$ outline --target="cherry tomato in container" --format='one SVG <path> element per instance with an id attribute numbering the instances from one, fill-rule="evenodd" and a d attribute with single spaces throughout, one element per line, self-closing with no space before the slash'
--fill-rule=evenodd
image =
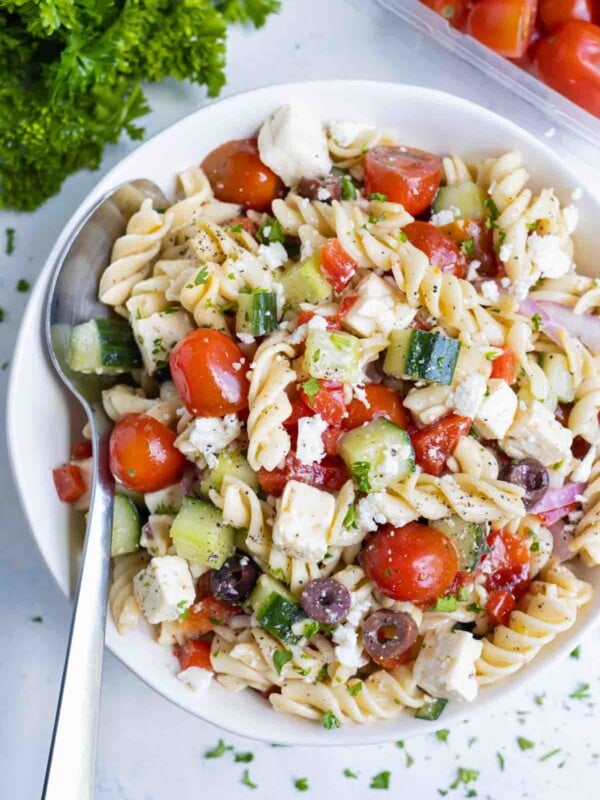
<path id="1" fill-rule="evenodd" d="M 196 667 L 212 671 L 212 667 L 210 657 L 211 643 L 204 640 L 194 639 L 190 639 L 180 646 L 174 647 L 174 655 L 178 658 L 181 670 L 183 671 L 191 667 Z"/>
<path id="2" fill-rule="evenodd" d="M 56 491 L 59 498 L 62 502 L 73 503 L 80 499 L 84 494 L 86 490 L 86 486 L 80 469 L 76 465 L 66 464 L 53 470 L 52 473 Z"/>
<path id="3" fill-rule="evenodd" d="M 426 473 L 440 477 L 445 469 L 447 459 L 453 452 L 461 438 L 469 433 L 472 423 L 470 418 L 461 416 L 452 412 L 433 423 L 417 431 L 411 435 L 411 439 L 415 453 L 415 461 Z"/>
<path id="4" fill-rule="evenodd" d="M 527 543 L 519 536 L 503 529 L 489 534 L 487 540 L 490 551 L 483 559 L 480 568 L 482 573 L 488 575 L 487 582 L 488 589 L 510 592 L 517 598 L 521 597 L 527 589 L 530 583 L 530 552 Z"/>
<path id="5" fill-rule="evenodd" d="M 176 434 L 155 418 L 142 414 L 129 414 L 117 422 L 111 433 L 109 444 L 109 454 L 110 468 L 114 476 L 130 490 L 141 492 L 154 492 L 176 482 L 181 476 L 187 463 L 183 455 L 174 445 Z"/>
<path id="6" fill-rule="evenodd" d="M 539 0 L 539 18 L 545 29 L 550 33 L 561 25 L 571 20 L 580 20 L 588 22 L 592 22 L 597 21 L 597 11 L 595 7 L 597 0 Z"/>
<path id="7" fill-rule="evenodd" d="M 534 28 L 537 6 L 537 0 L 480 0 L 471 9 L 468 16 L 466 32 L 499 54 L 514 59 L 523 57 L 530 43 L 532 32 Z"/>
<path id="8" fill-rule="evenodd" d="M 455 546 L 447 536 L 434 528 L 415 522 L 396 529 L 389 525 L 379 530 L 369 539 L 360 556 L 361 563 L 368 576 L 384 594 L 397 600 L 429 603 L 446 593 L 458 572 L 459 560 Z"/>
<path id="9" fill-rule="evenodd" d="M 354 275 L 358 266 L 357 262 L 347 253 L 340 242 L 338 238 L 331 238 L 320 248 L 320 271 L 332 287 L 336 293 L 342 292 Z"/>
<path id="10" fill-rule="evenodd" d="M 403 231 L 414 246 L 426 254 L 431 264 L 440 268 L 442 272 L 449 272 L 460 278 L 465 276 L 467 268 L 467 259 L 456 242 L 439 227 L 427 222 L 415 221 L 404 227 Z"/>
<path id="11" fill-rule="evenodd" d="M 574 20 L 566 23 L 551 35 L 541 41 L 536 47 L 535 62 L 541 77 L 550 86 L 594 115 L 600 116 L 600 27 L 584 21 Z"/>
<path id="12" fill-rule="evenodd" d="M 454 27 L 461 30 L 466 22 L 469 8 L 471 4 L 470 0 L 422 0 L 423 3 L 448 21 Z"/>
<path id="13" fill-rule="evenodd" d="M 376 193 L 385 195 L 389 201 L 402 204 L 406 211 L 413 215 L 418 215 L 427 209 L 431 204 L 440 185 L 442 174 L 442 164 L 440 159 L 431 153 L 403 146 L 381 145 L 368 150 L 364 160 L 365 174 L 365 190 L 367 194 Z"/>
<path id="14" fill-rule="evenodd" d="M 344 419 L 342 424 L 348 431 L 380 417 L 385 417 L 406 430 L 410 425 L 409 415 L 403 406 L 400 396 L 392 389 L 382 384 L 367 384 L 364 389 L 366 404 L 355 397 L 347 407 L 347 415 Z"/>
<path id="15" fill-rule="evenodd" d="M 220 331 L 207 329 L 197 329 L 187 334 L 177 345 L 171 353 L 169 362 L 173 381 L 188 411 L 196 416 L 224 416 L 247 408 L 249 385 L 246 374 L 248 368 L 247 361 L 239 347 L 230 338 Z"/>
<path id="16" fill-rule="evenodd" d="M 235 203 L 259 211 L 268 211 L 272 201 L 282 194 L 283 184 L 273 171 L 260 160 L 257 142 L 254 138 L 230 141 L 216 148 L 207 155 L 201 165 L 208 178 L 216 198 L 225 202 Z"/>

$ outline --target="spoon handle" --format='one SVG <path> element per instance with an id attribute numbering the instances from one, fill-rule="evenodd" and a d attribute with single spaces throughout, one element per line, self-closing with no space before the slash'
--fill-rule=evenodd
<path id="1" fill-rule="evenodd" d="M 92 422 L 96 467 L 85 540 L 63 675 L 42 798 L 46 800 L 92 800 L 94 792 L 95 757 L 98 724 L 108 589 L 109 585 L 114 485 L 108 466 L 108 443 L 111 426 L 100 410 L 95 414 Z"/>

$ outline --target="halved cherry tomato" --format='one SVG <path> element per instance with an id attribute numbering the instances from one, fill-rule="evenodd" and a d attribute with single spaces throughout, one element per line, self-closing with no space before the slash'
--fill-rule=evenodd
<path id="1" fill-rule="evenodd" d="M 228 623 L 232 617 L 239 613 L 239 609 L 234 606 L 224 604 L 213 596 L 209 596 L 192 605 L 184 616 L 179 622 L 179 627 L 186 636 L 194 637 L 204 635 L 218 628 L 219 625 Z"/>
<path id="2" fill-rule="evenodd" d="M 542 79 L 549 85 L 591 113 L 600 117 L 600 27 L 580 20 L 573 20 L 566 23 L 550 36 L 544 39 L 536 46 L 535 61 Z"/>
<path id="3" fill-rule="evenodd" d="M 207 329 L 197 329 L 187 334 L 177 345 L 171 353 L 169 362 L 174 383 L 188 411 L 197 416 L 222 416 L 247 408 L 249 385 L 246 375 L 246 359 L 240 349 L 230 338 L 220 331 Z"/>
<path id="4" fill-rule="evenodd" d="M 466 256 L 467 260 L 474 260 L 479 261 L 480 265 L 477 269 L 478 275 L 482 277 L 495 277 L 498 272 L 498 260 L 494 250 L 493 231 L 491 227 L 486 228 L 483 221 L 471 219 L 463 219 L 441 226 L 441 230 L 453 239 L 460 246 L 464 242 L 462 249 Z"/>
<path id="5" fill-rule="evenodd" d="M 296 427 L 300 418 L 311 416 L 315 413 L 299 398 L 294 398 L 291 402 L 292 410 L 288 418 L 283 422 L 283 426 L 287 429 Z"/>
<path id="6" fill-rule="evenodd" d="M 487 542 L 490 549 L 489 553 L 485 555 L 481 563 L 481 571 L 488 576 L 487 585 L 489 590 L 500 590 L 510 592 L 517 598 L 521 597 L 527 589 L 530 583 L 530 553 L 526 541 L 519 536 L 503 529 L 489 533 Z"/>
<path id="7" fill-rule="evenodd" d="M 446 592 L 452 583 L 458 570 L 459 560 L 456 548 L 447 536 L 434 528 L 418 523 L 410 523 L 397 529 L 389 525 L 376 532 L 369 540 L 361 553 L 361 563 L 367 574 L 384 594 L 398 600 L 426 603 L 431 602 Z"/>
<path id="8" fill-rule="evenodd" d="M 467 33 L 475 38 L 499 54 L 509 58 L 521 58 L 525 53 L 529 45 L 535 21 L 537 0 L 479 0 L 470 10 L 467 21 Z"/>
<path id="9" fill-rule="evenodd" d="M 550 32 L 556 29 L 561 25 L 571 20 L 580 20 L 594 23 L 597 12 L 595 7 L 594 0 L 539 0 L 539 17 L 546 30 Z"/>
<path id="10" fill-rule="evenodd" d="M 298 460 L 294 453 L 290 452 L 285 460 L 284 466 L 271 471 L 260 468 L 258 475 L 259 481 L 262 489 L 265 493 L 280 496 L 289 480 L 296 480 L 327 491 L 336 492 L 340 490 L 344 483 L 348 480 L 349 474 L 345 464 L 341 458 L 326 456 L 321 462 L 305 465 Z"/>
<path id="11" fill-rule="evenodd" d="M 154 492 L 176 482 L 181 476 L 187 463 L 183 455 L 174 445 L 176 434 L 155 418 L 142 414 L 129 414 L 117 422 L 111 433 L 109 444 L 109 454 L 110 468 L 114 476 L 129 489 L 140 492 Z"/>
<path id="12" fill-rule="evenodd" d="M 514 596 L 511 592 L 502 590 L 493 590 L 489 593 L 486 605 L 486 611 L 494 624 L 506 625 L 509 621 L 510 615 L 516 606 L 516 600 Z"/>
<path id="13" fill-rule="evenodd" d="M 344 429 L 337 427 L 333 427 L 329 426 L 322 434 L 322 440 L 324 445 L 326 456 L 336 456 L 338 452 L 337 449 L 338 441 L 344 433 Z"/>
<path id="14" fill-rule="evenodd" d="M 301 310 L 298 316 L 297 323 L 298 326 L 305 324 L 311 320 L 312 318 L 316 316 L 316 312 L 308 310 Z M 339 330 L 341 327 L 339 320 L 335 316 L 327 315 L 321 315 L 325 319 L 328 330 Z"/>
<path id="15" fill-rule="evenodd" d="M 382 384 L 367 384 L 364 389 L 367 402 L 367 406 L 355 397 L 347 407 L 347 415 L 342 424 L 348 431 L 380 417 L 385 417 L 406 430 L 410 425 L 409 415 L 403 406 L 400 396 L 392 389 Z"/>
<path id="16" fill-rule="evenodd" d="M 406 226 L 403 230 L 411 244 L 426 254 L 431 264 L 440 268 L 442 272 L 449 272 L 460 278 L 465 276 L 467 268 L 467 259 L 454 240 L 439 227 L 427 222 L 415 221 Z"/>
<path id="17" fill-rule="evenodd" d="M 82 439 L 74 444 L 71 453 L 71 459 L 76 461 L 85 460 L 92 457 L 92 442 L 86 439 Z"/>
<path id="18" fill-rule="evenodd" d="M 319 380 L 318 383 L 321 389 L 315 394 L 307 395 L 301 384 L 299 388 L 299 397 L 310 410 L 315 414 L 319 414 L 328 425 L 336 426 L 340 426 L 346 413 L 346 406 L 344 400 L 343 386 L 340 382 L 325 380 Z"/>
<path id="19" fill-rule="evenodd" d="M 260 211 L 268 211 L 272 201 L 282 194 L 283 185 L 279 178 L 260 159 L 257 140 L 250 138 L 230 141 L 216 148 L 207 155 L 201 165 L 208 178 L 216 198 L 221 201 L 240 204 L 245 207 Z"/>
<path id="20" fill-rule="evenodd" d="M 447 20 L 452 26 L 460 30 L 464 27 L 471 2 L 470 0 L 420 0 L 427 6 Z"/>
<path id="21" fill-rule="evenodd" d="M 80 469 L 75 465 L 67 464 L 56 468 L 52 471 L 53 479 L 58 497 L 62 502 L 71 503 L 75 502 L 83 496 L 86 490 L 86 486 Z"/>
<path id="22" fill-rule="evenodd" d="M 191 639 L 180 646 L 174 647 L 174 655 L 178 658 L 181 671 L 185 670 L 191 667 L 196 667 L 212 671 L 212 667 L 210 657 L 211 643 L 205 640 Z"/>
<path id="23" fill-rule="evenodd" d="M 320 269 L 322 274 L 332 287 L 336 293 L 342 292 L 354 275 L 358 266 L 357 262 L 349 255 L 343 247 L 338 238 L 331 238 L 320 248 Z"/>
<path id="24" fill-rule="evenodd" d="M 369 150 L 365 157 L 365 190 L 367 194 L 374 193 L 384 194 L 389 201 L 402 204 L 407 212 L 417 216 L 430 206 L 440 185 L 442 173 L 442 163 L 438 157 L 430 153 L 409 147 L 389 145 L 380 145 Z"/>
<path id="25" fill-rule="evenodd" d="M 469 433 L 472 423 L 472 419 L 461 416 L 452 412 L 433 423 L 415 432 L 411 436 L 416 462 L 426 473 L 440 477 L 444 470 L 447 460 L 453 452 L 461 438 Z"/>
<path id="26" fill-rule="evenodd" d="M 505 346 L 502 353 L 492 361 L 491 377 L 505 380 L 510 386 L 516 381 L 517 359 L 513 350 L 509 347 Z"/>

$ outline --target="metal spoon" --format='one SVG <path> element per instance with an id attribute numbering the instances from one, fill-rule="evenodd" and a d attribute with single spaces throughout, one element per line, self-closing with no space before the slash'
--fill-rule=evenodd
<path id="1" fill-rule="evenodd" d="M 108 316 L 108 309 L 98 301 L 98 280 L 109 259 L 114 240 L 124 233 L 129 219 L 146 197 L 152 197 L 156 209 L 164 208 L 169 204 L 160 189 L 148 180 L 136 180 L 118 187 L 100 200 L 76 229 L 58 258 L 48 296 L 45 315 L 46 346 L 56 371 L 65 385 L 77 398 L 86 412 L 91 432 L 95 467 L 85 541 L 65 663 L 43 793 L 43 800 L 86 800 L 93 797 L 96 747 L 110 566 L 114 482 L 109 470 L 108 443 L 112 424 L 103 411 L 100 392 L 111 383 L 110 379 L 97 375 L 85 375 L 71 371 L 66 361 L 72 327 L 93 318 Z"/>

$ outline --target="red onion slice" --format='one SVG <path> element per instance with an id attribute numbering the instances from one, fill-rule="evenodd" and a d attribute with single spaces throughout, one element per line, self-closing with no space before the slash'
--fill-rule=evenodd
<path id="1" fill-rule="evenodd" d="M 586 484 L 582 482 L 573 482 L 558 488 L 551 488 L 547 490 L 542 498 L 530 508 L 531 513 L 535 514 L 564 508 L 576 501 L 577 496 L 581 495 L 586 487 Z"/>
<path id="2" fill-rule="evenodd" d="M 561 561 L 567 560 L 573 557 L 573 553 L 569 550 L 569 545 L 573 538 L 573 534 L 565 531 L 565 525 L 564 520 L 559 520 L 549 527 L 553 537 L 553 549 L 552 554 Z"/>
<path id="3" fill-rule="evenodd" d="M 570 307 L 549 301 L 536 301 L 526 297 L 520 304 L 520 312 L 531 317 L 538 313 L 541 319 L 541 328 L 554 342 L 559 342 L 558 332 L 563 328 L 586 346 L 596 355 L 600 355 L 600 317 L 588 314 L 576 314 Z"/>

